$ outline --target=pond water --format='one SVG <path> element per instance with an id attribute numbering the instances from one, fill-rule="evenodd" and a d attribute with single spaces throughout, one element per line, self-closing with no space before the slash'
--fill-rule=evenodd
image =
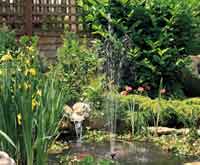
<path id="1" fill-rule="evenodd" d="M 119 162 L 120 165 L 173 165 L 181 165 L 183 164 L 181 160 L 176 157 L 175 157 L 168 153 L 163 152 L 161 149 L 152 144 L 148 143 L 126 142 L 118 141 L 115 143 L 114 150 L 115 154 L 114 159 Z M 110 143 L 71 143 L 70 146 L 70 150 L 66 152 L 61 154 L 63 156 L 68 155 L 80 157 L 84 157 L 85 155 L 89 155 L 94 157 L 96 158 L 111 159 L 110 147 Z M 56 160 L 52 156 L 50 160 Z M 52 162 L 51 164 L 55 165 L 57 164 Z"/>

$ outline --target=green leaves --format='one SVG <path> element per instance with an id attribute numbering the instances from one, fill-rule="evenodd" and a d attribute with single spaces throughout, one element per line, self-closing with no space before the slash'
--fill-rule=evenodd
<path id="1" fill-rule="evenodd" d="M 170 48 L 166 48 L 161 50 L 162 49 L 158 48 L 158 54 L 161 56 L 166 55 L 166 54 Z"/>
<path id="2" fill-rule="evenodd" d="M 113 165 L 117 163 L 114 163 L 114 162 L 110 160 L 98 159 L 98 160 L 91 156 L 88 156 L 86 157 L 79 163 L 77 164 L 84 165 L 95 165 L 93 164 L 100 165 Z"/>
<path id="3" fill-rule="evenodd" d="M 4 132 L 0 130 L 0 136 L 1 136 L 10 144 L 16 149 L 16 146 L 11 138 Z"/>
<path id="4" fill-rule="evenodd" d="M 17 48 L 17 43 L 15 39 L 15 37 L 16 37 L 14 32 L 9 32 L 8 29 L 1 29 L 0 27 L 0 44 L 1 42 L 0 47 L 0 58 L 3 53 L 7 53 L 8 51 L 12 51 L 11 52 L 16 50 Z"/>
<path id="5" fill-rule="evenodd" d="M 84 9 L 83 12 L 85 15 L 85 29 L 95 35 L 101 38 L 103 42 L 110 35 L 114 36 L 121 41 L 123 46 L 119 48 L 124 50 L 123 57 L 115 57 L 116 64 L 121 59 L 125 60 L 125 67 L 121 70 L 122 77 L 121 81 L 123 85 L 131 84 L 135 86 L 144 85 L 139 83 L 147 83 L 155 87 L 156 91 L 159 87 L 160 76 L 163 76 L 165 84 L 170 88 L 172 94 L 174 90 L 169 86 L 176 86 L 177 83 L 180 88 L 182 82 L 180 81 L 182 69 L 186 66 L 187 62 L 186 58 L 193 49 L 195 53 L 199 50 L 198 46 L 199 26 L 199 10 L 200 6 L 197 0 L 186 0 L 182 1 L 164 0 L 139 1 L 133 0 L 119 0 L 91 2 L 91 0 L 85 0 L 85 4 L 93 4 L 88 9 Z M 108 24 L 111 26 L 112 34 L 108 34 Z M 128 42 L 124 42 L 125 36 L 128 36 Z M 110 13 L 111 19 L 107 18 Z"/>
<path id="6" fill-rule="evenodd" d="M 78 41 L 77 36 L 74 34 L 67 32 L 66 32 L 63 45 L 58 51 L 58 63 L 55 67 L 58 72 L 56 75 L 57 78 L 63 86 L 64 92 L 66 96 L 66 102 L 69 102 L 67 103 L 78 101 L 82 94 L 85 86 L 87 86 L 96 73 L 100 64 L 100 62 L 97 56 L 96 52 L 91 49 L 87 48 L 87 40 L 88 39 L 84 38 L 82 43 Z M 98 28 L 102 28 L 100 27 L 95 27 Z"/>
<path id="7" fill-rule="evenodd" d="M 12 57 L 9 62 L 0 63 L 0 70 L 4 73 L 0 75 L 0 114 L 1 118 L 0 123 L 0 142 L 1 148 L 10 154 L 18 162 L 30 165 L 34 164 L 41 165 L 46 164 L 48 152 L 47 151 L 49 145 L 53 140 L 57 133 L 59 120 L 64 106 L 63 94 L 58 82 L 53 75 L 45 76 L 40 71 L 40 64 L 38 63 L 37 48 L 36 49 L 37 42 L 37 38 L 23 37 L 20 40 L 19 51 L 14 52 L 10 55 Z"/>

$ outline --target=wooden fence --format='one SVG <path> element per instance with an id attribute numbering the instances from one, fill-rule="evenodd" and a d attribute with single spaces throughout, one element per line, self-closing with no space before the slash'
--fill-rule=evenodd
<path id="1" fill-rule="evenodd" d="M 0 25 L 4 24 L 17 32 L 17 34 L 29 34 L 27 35 L 43 33 L 48 34 L 58 34 L 64 30 L 64 27 L 66 24 L 70 31 L 78 32 L 78 25 L 76 11 L 76 5 L 75 0 L 0 0 Z"/>

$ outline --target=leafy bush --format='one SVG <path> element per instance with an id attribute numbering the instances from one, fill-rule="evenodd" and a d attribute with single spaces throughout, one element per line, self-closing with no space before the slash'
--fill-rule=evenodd
<path id="1" fill-rule="evenodd" d="M 64 84 L 65 91 L 65 95 L 67 96 L 71 96 L 67 102 L 70 103 L 74 102 L 80 99 L 81 95 L 82 94 L 85 87 L 89 84 L 92 79 L 96 77 L 96 72 L 99 65 L 99 62 L 97 56 L 93 50 L 92 49 L 88 49 L 84 43 L 79 43 L 75 35 L 76 34 L 68 33 L 63 38 L 64 42 L 63 46 L 59 49 L 58 54 L 58 63 L 55 68 L 57 71 L 57 78 L 60 82 Z"/>
<path id="2" fill-rule="evenodd" d="M 192 18 L 194 23 L 193 26 L 193 34 L 194 34 L 192 39 L 192 43 L 191 41 L 189 47 L 190 54 L 200 54 L 200 39 L 199 41 L 200 33 L 200 3 L 196 0 L 187 0 L 189 1 L 188 6 L 189 4 L 192 9 L 193 18 Z"/>
<path id="3" fill-rule="evenodd" d="M 3 53 L 7 53 L 5 52 L 9 51 L 11 52 L 16 50 L 17 46 L 16 39 L 15 39 L 16 37 L 14 32 L 11 32 L 5 29 L 0 29 L 0 44 L 1 42 L 0 47 L 0 57 Z"/>
<path id="4" fill-rule="evenodd" d="M 94 110 L 101 111 L 103 107 L 102 107 L 104 100 L 104 94 L 105 90 L 104 81 L 104 77 L 98 77 L 95 79 L 93 79 L 89 85 L 85 87 L 84 91 L 82 95 L 83 99 L 90 103 L 92 109 Z"/>
<path id="5" fill-rule="evenodd" d="M 182 69 L 188 62 L 186 57 L 190 51 L 190 46 L 193 41 L 193 39 L 197 34 L 194 29 L 194 25 L 197 25 L 197 10 L 195 5 L 197 1 L 193 0 L 193 4 L 189 2 L 192 0 L 181 1 L 181 2 L 169 0 L 137 1 L 118 0 L 104 1 L 95 1 L 97 0 L 83 1 L 79 0 L 80 10 L 82 11 L 83 15 L 82 21 L 86 29 L 94 34 L 98 34 L 103 41 L 102 50 L 108 48 L 109 53 L 119 49 L 126 49 L 124 50 L 119 50 L 113 58 L 114 65 L 119 66 L 119 60 L 122 64 L 121 75 L 121 86 L 126 85 L 140 86 L 144 84 L 147 84 L 151 86 L 151 95 L 155 96 L 161 76 L 164 80 L 164 84 L 168 89 L 168 91 L 176 97 L 180 97 L 184 95 L 182 90 L 183 86 L 181 81 Z M 113 43 L 112 38 L 107 37 L 110 35 L 115 35 L 117 39 L 122 42 L 121 46 L 117 49 L 114 47 L 105 47 L 105 41 L 106 43 L 108 38 Z M 104 55 L 105 58 L 109 58 L 105 52 Z M 111 26 L 111 30 L 109 32 L 109 25 Z M 128 38 L 129 39 L 124 41 L 124 38 Z M 121 52 L 123 52 L 121 57 Z"/>

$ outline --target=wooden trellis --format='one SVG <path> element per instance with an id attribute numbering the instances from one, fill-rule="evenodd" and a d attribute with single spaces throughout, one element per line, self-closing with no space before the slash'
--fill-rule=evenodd
<path id="1" fill-rule="evenodd" d="M 76 5 L 75 0 L 0 0 L 0 25 L 4 24 L 15 30 L 17 33 L 22 34 L 28 34 L 28 35 L 41 33 L 45 32 L 48 33 L 52 33 L 59 34 L 59 32 L 63 32 L 64 28 L 64 26 L 68 26 L 69 30 L 77 32 L 78 28 L 78 24 L 76 14 Z"/>

